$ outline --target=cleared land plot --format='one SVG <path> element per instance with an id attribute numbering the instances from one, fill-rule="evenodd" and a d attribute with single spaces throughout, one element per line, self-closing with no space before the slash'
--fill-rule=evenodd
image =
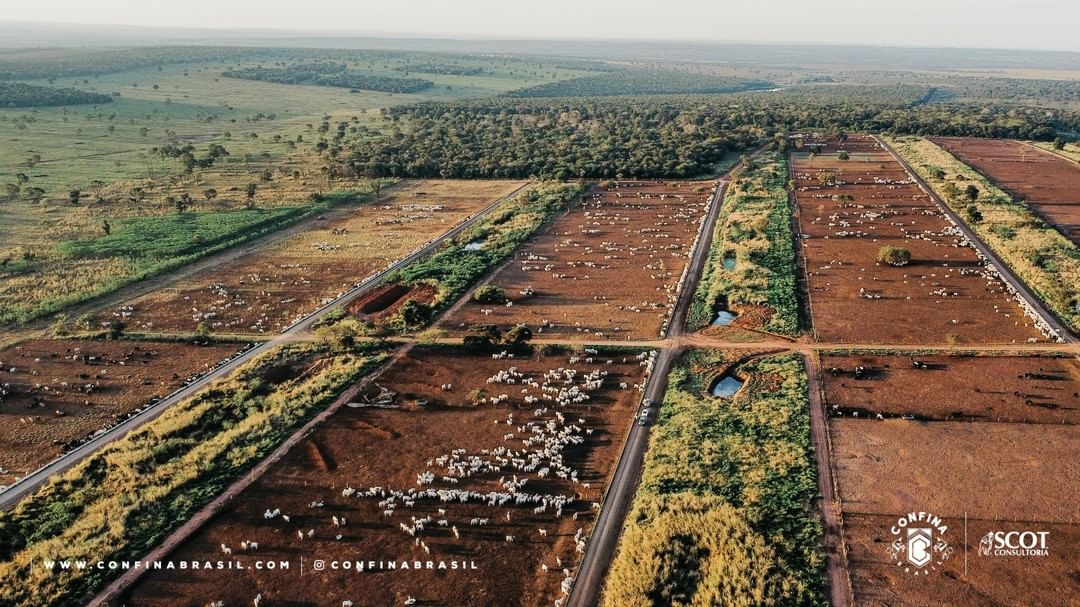
<path id="1" fill-rule="evenodd" d="M 187 378 L 201 373 L 238 351 L 238 345 L 196 346 L 182 343 L 72 340 L 30 340 L 0 351 L 0 455 L 0 485 L 5 485 L 61 455 L 64 445 L 83 438 L 148 403 L 153 397 L 163 397 L 183 385 Z"/>
<path id="2" fill-rule="evenodd" d="M 413 181 L 397 185 L 390 199 L 362 206 L 352 216 L 331 222 L 206 271 L 172 286 L 99 315 L 97 321 L 122 320 L 130 331 L 146 332 L 191 333 L 201 325 L 217 333 L 242 334 L 277 333 L 301 316 L 426 243 L 434 239 L 521 185 L 518 181 Z"/>
<path id="3" fill-rule="evenodd" d="M 1055 154 L 1015 140 L 936 137 L 930 139 L 976 169 L 1017 198 L 1023 199 L 1075 242 L 1080 243 L 1080 164 L 1061 157 Z"/>
<path id="4" fill-rule="evenodd" d="M 879 414 L 891 418 L 907 415 L 921 421 L 981 421 L 1074 424 L 1080 423 L 1080 366 L 1074 358 L 980 357 L 929 356 L 918 355 L 912 357 L 828 356 L 823 358 L 823 382 L 829 395 L 830 414 L 846 417 L 874 417 Z M 939 388 L 942 381 L 964 397 L 943 399 Z M 856 378 L 856 366 L 863 369 Z M 902 385 L 902 389 L 887 389 Z"/>
<path id="5" fill-rule="evenodd" d="M 835 147 L 853 146 L 848 160 L 840 160 L 837 154 L 793 154 L 792 162 L 814 327 L 818 338 L 824 341 L 896 343 L 1011 343 L 1043 338 L 995 274 L 987 270 L 963 237 L 903 169 L 887 152 L 865 137 L 852 137 L 845 143 L 832 142 Z M 909 250 L 911 262 L 899 267 L 877 261 L 880 249 L 886 245 Z"/>
<path id="6" fill-rule="evenodd" d="M 660 335 L 676 299 L 677 286 L 687 264 L 714 184 L 710 182 L 622 182 L 593 191 L 580 206 L 573 208 L 523 248 L 486 283 L 504 289 L 510 304 L 483 304 L 470 301 L 452 311 L 440 325 L 445 329 L 458 332 L 476 324 L 493 324 L 503 329 L 524 323 L 538 336 L 578 340 L 601 339 L 653 339 Z"/>
<path id="7" fill-rule="evenodd" d="M 593 365 L 570 353 L 497 359 L 487 354 L 470 354 L 454 349 L 414 350 L 380 376 L 367 394 L 377 403 L 380 387 L 397 394 L 385 407 L 343 408 L 174 553 L 171 559 L 220 559 L 224 543 L 239 561 L 257 557 L 294 562 L 291 571 L 207 571 L 148 574 L 124 599 L 128 605 L 201 605 L 212 599 L 248 605 L 259 592 L 268 604 L 305 604 L 316 596 L 321 604 L 392 605 L 413 597 L 422 605 L 472 605 L 549 604 L 559 596 L 564 567 L 573 573 L 579 558 L 575 534 L 587 535 L 593 522 L 592 502 L 601 496 L 641 394 L 632 385 L 641 381 L 644 370 L 635 353 L 599 353 Z M 476 562 L 477 570 L 339 571 L 299 572 L 300 557 L 344 560 Z M 554 392 L 542 390 L 545 381 L 555 390 L 577 389 L 591 397 L 586 401 L 557 406 Z M 491 377 L 523 374 L 512 384 L 487 381 Z M 241 541 L 258 542 L 257 553 L 241 551 Z M 472 495 L 465 502 L 453 497 L 464 491 Z M 559 517 L 555 503 L 567 499 Z"/>
<path id="8" fill-rule="evenodd" d="M 824 367 L 860 364 L 871 370 L 886 370 L 861 381 L 825 373 L 826 402 L 831 405 L 901 416 L 879 419 L 850 411 L 830 420 L 836 477 L 844 514 L 844 530 L 856 605 L 1062 605 L 1062 598 L 1080 593 L 1080 581 L 1075 578 L 1073 552 L 1080 537 L 1080 511 L 1074 497 L 1080 489 L 1080 470 L 1073 455 L 1080 446 L 1074 396 L 1058 395 L 1068 407 L 1041 412 L 1024 401 L 1033 395 L 1078 389 L 1077 364 L 1069 359 L 1021 358 L 994 359 L 926 358 L 928 364 L 946 366 L 904 372 L 899 369 L 912 366 L 908 357 L 857 358 L 828 357 Z M 948 528 L 945 538 L 955 551 L 939 570 L 915 577 L 890 557 L 886 549 L 893 540 L 891 528 L 899 517 L 911 512 L 930 512 L 944 518 Z M 1029 531 L 1049 531 L 1049 556 L 1020 558 L 978 555 L 979 541 L 990 531 Z M 968 518 L 967 575 L 964 571 L 964 513 Z M 1029 423 L 1000 423 L 996 419 L 1027 419 Z M 977 421 L 919 421 L 949 418 Z M 1000 389 L 1007 383 L 1012 388 L 1004 395 Z M 919 373 L 918 384 L 910 373 Z"/>

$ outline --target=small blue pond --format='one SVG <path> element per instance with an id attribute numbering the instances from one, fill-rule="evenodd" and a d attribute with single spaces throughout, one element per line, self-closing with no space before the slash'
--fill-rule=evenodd
<path id="1" fill-rule="evenodd" d="M 743 381 L 733 376 L 725 376 L 716 382 L 710 391 L 713 396 L 726 398 L 732 396 L 737 393 L 740 388 L 744 385 Z"/>
<path id="2" fill-rule="evenodd" d="M 716 317 L 711 324 L 714 326 L 725 326 L 730 325 L 737 317 L 738 315 L 726 310 L 719 310 Z"/>

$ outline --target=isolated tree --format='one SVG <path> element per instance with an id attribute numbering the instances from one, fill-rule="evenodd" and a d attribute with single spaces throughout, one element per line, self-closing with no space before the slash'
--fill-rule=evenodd
<path id="1" fill-rule="evenodd" d="M 81 194 L 80 190 L 74 189 L 68 192 L 69 202 L 73 205 L 78 205 L 81 198 Z"/>
<path id="2" fill-rule="evenodd" d="M 473 292 L 472 296 L 473 302 L 484 304 L 501 304 L 507 302 L 507 296 L 505 290 L 494 285 L 485 285 L 478 288 Z"/>
<path id="3" fill-rule="evenodd" d="M 980 223 L 984 217 L 978 207 L 972 204 L 965 207 L 964 212 L 965 219 L 970 223 Z"/>
<path id="4" fill-rule="evenodd" d="M 977 200 L 980 193 L 979 188 L 973 184 L 968 184 L 964 190 L 964 195 L 969 201 L 973 202 Z"/>
<path id="5" fill-rule="evenodd" d="M 877 261 L 898 267 L 907 265 L 911 260 L 911 254 L 909 250 L 905 248 L 890 246 L 884 246 L 879 249 Z"/>
<path id="6" fill-rule="evenodd" d="M 39 202 L 43 199 L 45 194 L 45 190 L 39 187 L 30 187 L 23 190 L 23 193 L 28 200 L 35 202 Z"/>
<path id="7" fill-rule="evenodd" d="M 944 170 L 938 167 L 932 167 L 928 169 L 930 175 L 933 179 L 940 180 L 945 180 L 946 174 Z"/>
<path id="8" fill-rule="evenodd" d="M 412 300 L 408 300 L 402 306 L 399 313 L 402 323 L 409 327 L 415 327 L 425 324 L 431 318 L 433 311 L 431 307 L 423 303 Z"/>
<path id="9" fill-rule="evenodd" d="M 476 349 L 487 349 L 493 347 L 500 339 L 500 335 L 497 327 L 493 325 L 482 324 L 480 325 L 474 325 L 463 338 L 463 345 L 469 348 Z"/>
<path id="10" fill-rule="evenodd" d="M 1063 150 L 1065 146 L 1065 142 L 1063 138 L 1059 136 L 1054 139 L 1053 144 L 1055 150 Z"/>
<path id="11" fill-rule="evenodd" d="M 841 160 L 845 161 L 850 159 L 850 154 L 846 151 L 840 151 L 838 155 L 838 159 Z"/>
<path id="12" fill-rule="evenodd" d="M 24 185 L 29 182 L 29 177 L 24 173 L 20 172 L 16 174 L 16 180 L 19 185 Z"/>
<path id="13" fill-rule="evenodd" d="M 111 339 L 118 339 L 123 333 L 126 328 L 126 324 L 119 320 L 114 319 L 107 322 L 106 326 L 108 337 Z"/>
<path id="14" fill-rule="evenodd" d="M 70 334 L 68 326 L 68 317 L 61 313 L 50 327 L 51 334 L 55 337 L 64 337 Z"/>
<path id="15" fill-rule="evenodd" d="M 111 225 L 108 221 L 109 220 L 103 220 L 102 224 L 101 225 L 102 229 L 106 236 L 110 235 L 112 226 Z"/>
<path id="16" fill-rule="evenodd" d="M 209 202 L 215 199 L 218 195 L 218 191 L 213 188 L 207 188 L 204 192 L 204 198 Z"/>
<path id="17" fill-rule="evenodd" d="M 507 330 L 503 337 L 503 343 L 513 346 L 524 346 L 533 338 L 533 332 L 525 324 L 519 324 Z"/>
<path id="18" fill-rule="evenodd" d="M 6 197 L 8 201 L 13 201 L 17 199 L 20 193 L 21 189 L 19 185 L 12 183 L 5 183 L 5 191 Z"/>
<path id="19" fill-rule="evenodd" d="M 178 214 L 182 214 L 191 206 L 192 202 L 191 196 L 186 192 L 182 192 L 179 197 L 174 200 L 174 206 Z"/>
<path id="20" fill-rule="evenodd" d="M 247 199 L 249 202 L 249 207 L 256 194 L 257 190 L 257 185 L 254 183 L 248 183 L 245 190 Z"/>

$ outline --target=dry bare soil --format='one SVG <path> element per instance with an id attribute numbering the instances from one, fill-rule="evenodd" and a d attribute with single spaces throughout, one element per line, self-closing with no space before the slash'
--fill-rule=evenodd
<path id="1" fill-rule="evenodd" d="M 512 306 L 468 302 L 451 312 L 441 324 L 444 329 L 460 332 L 475 324 L 493 324 L 505 329 L 517 324 L 527 324 L 536 335 L 580 341 L 638 339 L 654 339 L 660 335 L 676 299 L 677 286 L 689 259 L 714 184 L 710 182 L 618 182 L 607 188 L 597 188 L 579 205 L 564 215 L 524 247 L 487 282 L 505 290 Z"/>
<path id="2" fill-rule="evenodd" d="M 65 444 L 83 438 L 146 404 L 154 397 L 163 397 L 181 386 L 188 377 L 200 374 L 238 351 L 238 345 L 217 345 L 199 346 L 181 343 L 161 342 L 102 341 L 59 339 L 55 340 L 31 340 L 0 350 L 0 382 L 6 395 L 0 398 L 0 484 L 8 484 L 60 455 Z"/>
<path id="3" fill-rule="evenodd" d="M 1015 197 L 1026 200 L 1028 204 L 1075 242 L 1080 243 L 1080 164 L 1052 153 L 1015 140 L 936 137 L 931 140 L 983 174 Z"/>
<path id="4" fill-rule="evenodd" d="M 1080 493 L 1080 469 L 1075 458 L 1080 442 L 1076 424 L 1080 419 L 1080 365 L 1071 358 L 958 358 L 938 356 L 916 358 L 928 368 L 916 368 L 909 357 L 825 357 L 824 386 L 833 446 L 832 456 L 843 512 L 844 534 L 856 604 L 873 606 L 952 605 L 1070 605 L 1080 593 L 1080 579 L 1076 576 L 1074 551 L 1080 540 L 1080 509 L 1074 497 Z M 948 527 L 944 537 L 955 552 L 940 569 L 919 575 L 904 561 L 890 558 L 886 549 L 893 540 L 891 528 L 905 513 L 922 511 L 942 517 Z M 1048 557 L 979 556 L 979 541 L 990 531 L 1048 531 Z M 864 368 L 860 380 L 853 376 L 856 365 Z"/>
<path id="5" fill-rule="evenodd" d="M 633 416 L 643 370 L 635 354 L 599 354 L 591 363 L 569 353 L 498 358 L 448 349 L 414 349 L 377 379 L 368 396 L 384 388 L 397 393 L 392 405 L 341 409 L 169 558 L 221 560 L 223 543 L 233 550 L 232 559 L 250 562 L 256 557 L 291 561 L 293 569 L 285 573 L 253 570 L 150 573 L 125 598 L 126 605 L 202 605 L 217 599 L 231 605 L 246 605 L 260 592 L 266 604 L 337 605 L 348 599 L 359 605 L 399 605 L 412 596 L 422 605 L 547 605 L 560 596 L 565 567 L 572 576 L 580 557 L 574 536 L 589 534 L 595 513 L 591 503 L 601 495 Z M 313 560 L 475 562 L 477 570 L 356 571 L 312 571 Z M 542 387 L 545 382 L 554 390 L 578 388 L 590 399 L 559 406 Z M 487 380 L 512 368 L 522 375 L 512 384 Z M 258 551 L 241 551 L 243 541 L 257 541 Z M 600 384 L 588 386 L 588 374 L 595 372 Z M 463 502 L 455 497 L 461 490 L 473 494 Z M 267 519 L 266 512 L 280 509 L 280 515 Z M 559 514 L 555 503 L 568 499 Z M 558 469 L 573 470 L 561 479 Z M 307 564 L 301 577 L 300 558 Z M 412 497 L 395 497 L 396 490 Z"/>
<path id="6" fill-rule="evenodd" d="M 996 275 L 990 273 L 931 199 L 917 187 L 899 163 L 868 136 L 851 136 L 846 142 L 830 141 L 824 154 L 793 153 L 792 164 L 800 222 L 802 252 L 806 259 L 813 324 L 817 337 L 822 341 L 919 344 L 966 343 L 1014 343 L 1042 337 Z M 883 246 L 903 247 L 911 252 L 911 263 L 898 267 L 876 261 Z M 850 160 L 839 160 L 836 150 L 849 151 Z"/>

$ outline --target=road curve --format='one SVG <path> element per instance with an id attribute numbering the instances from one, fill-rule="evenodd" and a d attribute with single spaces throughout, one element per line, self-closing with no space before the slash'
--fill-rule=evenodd
<path id="1" fill-rule="evenodd" d="M 320 307 L 270 340 L 263 342 L 239 355 L 135 415 L 26 476 L 0 493 L 0 510 L 8 510 L 54 475 L 62 473 L 114 440 L 158 417 L 171 406 L 193 395 L 215 380 L 224 377 L 247 362 L 281 344 L 288 343 L 295 334 L 305 332 L 334 308 L 351 300 L 375 288 L 389 275 L 421 257 L 430 253 L 443 243 L 453 238 L 479 221 L 504 202 L 514 197 L 532 183 L 526 183 L 491 204 L 447 232 L 406 256 L 396 261 L 364 282 Z"/>
<path id="2" fill-rule="evenodd" d="M 606 575 L 614 556 L 625 520 L 641 475 L 651 424 L 643 426 L 634 423 L 627 436 L 614 473 L 602 501 L 602 506 L 588 542 L 586 551 L 578 570 L 566 607 L 592 607 L 598 604 Z M 687 311 L 702 271 L 727 183 L 721 179 L 712 198 L 686 272 L 683 285 L 668 323 L 667 337 L 677 337 L 683 333 Z M 671 365 L 681 352 L 679 347 L 665 347 L 659 351 L 644 391 L 643 397 L 658 405 L 663 399 Z"/>
<path id="3" fill-rule="evenodd" d="M 874 139 L 898 161 L 910 176 L 964 235 L 978 252 L 995 265 L 1002 279 L 1010 285 L 1042 319 L 1068 343 L 1080 343 L 1079 339 L 1052 313 L 1034 293 L 995 252 L 983 242 L 912 168 L 887 142 L 875 135 Z"/>

